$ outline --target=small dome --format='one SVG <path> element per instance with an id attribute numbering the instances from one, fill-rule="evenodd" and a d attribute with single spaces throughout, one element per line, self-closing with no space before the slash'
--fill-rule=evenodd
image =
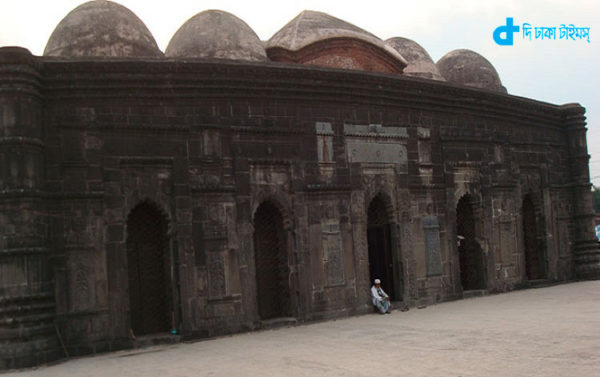
<path id="1" fill-rule="evenodd" d="M 289 51 L 297 51 L 309 45 L 325 40 L 339 38 L 348 38 L 361 40 L 379 48 L 394 58 L 404 66 L 406 65 L 406 61 L 396 50 L 385 44 L 382 40 L 370 33 L 356 26 L 327 14 L 320 12 L 305 10 L 271 37 L 267 44 L 267 49 L 274 48 L 282 48 Z"/>
<path id="2" fill-rule="evenodd" d="M 257 61 L 266 61 L 267 58 L 263 44 L 255 33 L 244 21 L 229 13 L 218 10 L 207 10 L 196 15 L 183 24 L 171 39 L 165 53 L 166 57 L 205 58 L 212 58 Z"/>
<path id="3" fill-rule="evenodd" d="M 404 69 L 403 74 L 410 76 L 418 77 L 436 80 L 445 81 L 432 59 L 425 49 L 417 43 L 409 39 L 400 37 L 394 37 L 385 41 L 386 44 L 390 46 L 401 54 L 403 58 L 405 58 L 409 65 Z"/>
<path id="4" fill-rule="evenodd" d="M 444 78 L 451 83 L 457 84 L 499 92 L 506 93 L 506 89 L 502 85 L 498 73 L 489 61 L 479 54 L 473 51 L 464 49 L 460 49 L 449 52 L 438 61 L 436 65 Z"/>
<path id="5" fill-rule="evenodd" d="M 123 6 L 110 1 L 100 0 L 95 0 L 83 4 L 71 11 L 57 26 L 49 39 L 44 52 L 44 56 L 69 57 L 159 57 L 163 55 L 158 47 L 154 38 L 143 22 L 132 12 Z"/>

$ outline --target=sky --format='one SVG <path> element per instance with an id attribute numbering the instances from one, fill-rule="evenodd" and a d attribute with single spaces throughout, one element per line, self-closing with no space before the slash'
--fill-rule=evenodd
<path id="1" fill-rule="evenodd" d="M 340 0 L 254 0 L 250 1 L 234 0 L 176 0 L 160 1 L 138 0 L 121 0 L 116 1 L 133 11 L 146 25 L 154 36 L 160 48 L 164 51 L 170 39 L 184 22 L 199 12 L 209 9 L 223 9 L 244 20 L 265 41 L 303 10 L 322 11 L 356 25 L 383 39 L 400 36 L 414 40 L 426 49 L 435 62 L 453 49 L 466 48 L 482 54 L 493 64 L 509 94 L 521 96 L 555 104 L 578 102 L 587 109 L 588 135 L 588 150 L 590 154 L 590 175 L 593 183 L 600 187 L 600 91 L 600 34 L 600 1 L 596 0 L 414 0 L 374 0 L 370 1 Z M 85 1 L 79 0 L 0 0 L 0 46 L 23 46 L 36 55 L 42 55 L 46 42 L 56 26 L 66 14 Z M 515 26 L 528 23 L 533 27 L 558 27 L 562 24 L 590 28 L 590 42 L 583 40 L 557 40 L 523 39 L 522 33 L 515 34 L 513 46 L 500 46 L 494 42 L 492 35 L 495 28 L 506 23 L 506 17 L 513 17 Z"/>

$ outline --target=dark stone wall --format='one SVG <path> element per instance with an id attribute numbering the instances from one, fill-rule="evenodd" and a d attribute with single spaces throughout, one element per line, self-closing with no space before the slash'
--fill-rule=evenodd
<path id="1" fill-rule="evenodd" d="M 587 231 L 574 230 L 586 225 L 587 199 L 577 197 L 590 178 L 581 174 L 587 167 L 585 152 L 584 110 L 579 105 L 565 108 L 516 97 L 402 76 L 278 64 L 164 60 L 64 60 L 34 58 L 21 51 L 35 80 L 36 95 L 26 101 L 38 109 L 25 114 L 37 114 L 35 143 L 1 141 L 0 154 L 6 160 L 20 154 L 29 156 L 13 171 L 2 164 L 2 188 L 0 304 L 28 298 L 29 292 L 7 290 L 25 280 L 46 294 L 50 319 L 71 355 L 131 347 L 127 254 L 127 222 L 130 211 L 144 201 L 159 209 L 168 226 L 169 259 L 173 269 L 173 324 L 186 339 L 257 329 L 263 325 L 257 309 L 253 213 L 267 200 L 281 212 L 291 311 L 296 320 L 307 321 L 370 312 L 367 210 L 374 197 L 382 197 L 389 217 L 395 292 L 405 305 L 428 304 L 462 297 L 456 226 L 456 205 L 462 196 L 469 194 L 477 222 L 474 236 L 481 247 L 486 291 L 501 292 L 529 284 L 525 273 L 521 208 L 524 196 L 531 196 L 539 219 L 538 240 L 544 256 L 547 280 L 563 281 L 574 278 L 579 261 L 589 277 L 596 276 L 598 252 Z M 9 88 L 19 75 L 17 65 L 5 62 L 11 51 L 0 50 L 1 87 L 0 106 L 1 133 L 11 129 L 10 112 L 15 97 Z M 2 354 L 3 368 L 25 365 L 9 362 L 18 348 L 31 357 L 36 349 L 22 337 L 7 338 L 9 354 Z M 33 184 L 41 194 L 31 198 L 24 190 L 14 193 L 10 182 L 20 177 L 20 187 Z M 31 257 L 37 267 L 25 278 L 19 265 Z M 24 257 L 13 247 L 36 247 L 44 252 Z M 48 332 L 49 349 L 61 353 L 55 334 Z M 565 126 L 566 112 L 578 114 L 573 127 Z M 2 330 L 17 316 L 6 310 Z M 21 234 L 23 244 L 8 245 L 14 234 Z M 588 248 L 574 256 L 575 240 Z M 25 119 L 20 129 L 28 129 Z"/>
<path id="2" fill-rule="evenodd" d="M 44 133 L 42 119 L 42 97 L 38 64 L 27 50 L 19 48 L 3 48 L 0 57 L 0 369 L 17 368 L 46 362 L 58 358 L 59 351 L 54 328 L 55 308 L 51 269 L 52 250 L 48 243 L 48 225 L 44 180 Z"/>

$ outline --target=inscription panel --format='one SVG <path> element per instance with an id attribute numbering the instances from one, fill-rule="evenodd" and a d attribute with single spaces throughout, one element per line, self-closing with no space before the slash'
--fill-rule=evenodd
<path id="1" fill-rule="evenodd" d="M 346 149 L 348 162 L 369 163 L 388 163 L 407 164 L 407 155 L 406 146 L 395 143 L 381 142 L 374 140 L 359 140 L 351 139 L 346 141 Z"/>
<path id="2" fill-rule="evenodd" d="M 346 150 L 348 162 L 363 163 L 391 163 L 403 165 L 407 164 L 407 151 L 405 141 L 408 136 L 406 128 L 400 127 L 383 127 L 379 124 L 361 125 L 354 125 L 346 124 L 344 127 L 344 133 L 346 137 Z"/>

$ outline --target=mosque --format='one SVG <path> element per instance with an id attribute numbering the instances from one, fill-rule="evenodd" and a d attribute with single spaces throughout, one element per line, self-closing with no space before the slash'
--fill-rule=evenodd
<path id="1" fill-rule="evenodd" d="M 586 139 L 585 109 L 578 104 L 554 105 L 508 94 L 490 61 L 470 50 L 453 50 L 435 63 L 418 43 L 398 36 L 385 41 L 343 20 L 315 11 L 303 11 L 265 42 L 243 21 L 229 13 L 211 9 L 193 16 L 175 33 L 163 54 L 142 20 L 117 2 L 89 1 L 70 12 L 51 34 L 42 57 L 19 47 L 0 47 L 0 369 L 26 367 L 65 357 L 134 347 L 142 342 L 204 338 L 286 324 L 372 313 L 368 289 L 376 277 L 397 305 L 415 306 L 577 279 L 600 278 L 600 252 L 594 231 Z"/>

